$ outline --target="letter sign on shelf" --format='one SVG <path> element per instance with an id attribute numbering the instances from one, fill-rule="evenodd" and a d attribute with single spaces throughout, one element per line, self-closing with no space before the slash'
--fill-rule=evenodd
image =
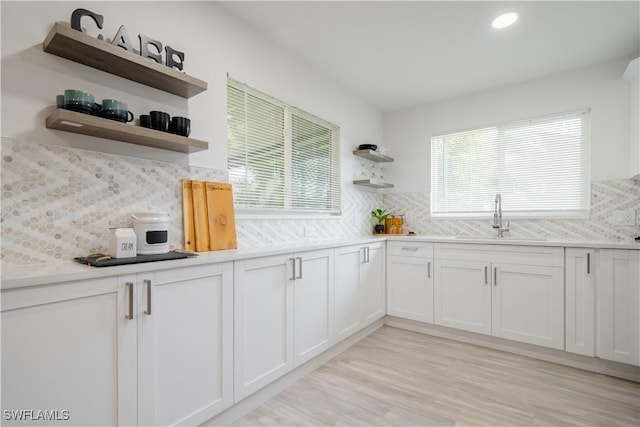
<path id="1" fill-rule="evenodd" d="M 160 41 L 152 39 L 141 33 L 138 35 L 140 42 L 140 48 L 139 55 L 153 60 L 160 64 L 163 64 L 163 45 Z M 81 20 L 82 16 L 87 16 L 91 17 L 99 29 L 103 28 L 104 19 L 102 15 L 90 11 L 86 9 L 79 8 L 73 11 L 71 18 L 71 28 L 82 33 Z M 176 68 L 182 71 L 184 64 L 185 54 L 172 48 L 167 45 L 164 49 L 166 53 L 166 60 L 165 65 L 171 68 Z M 121 25 L 118 31 L 111 41 L 111 44 L 122 48 L 133 53 L 137 53 L 134 49 L 125 26 Z M 100 40 L 104 40 L 102 33 L 96 37 Z M 149 49 L 150 45 L 154 47 L 157 53 Z"/>

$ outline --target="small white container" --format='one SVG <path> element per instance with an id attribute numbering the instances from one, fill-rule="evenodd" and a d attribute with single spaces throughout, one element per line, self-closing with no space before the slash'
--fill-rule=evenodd
<path id="1" fill-rule="evenodd" d="M 134 228 L 137 239 L 137 254 L 141 255 L 162 254 L 170 252 L 169 243 L 169 214 L 164 212 L 140 212 L 132 215 Z"/>
<path id="2" fill-rule="evenodd" d="M 122 258 L 135 257 L 137 248 L 136 238 L 136 234 L 133 228 L 110 228 L 109 255 L 114 258 Z"/>

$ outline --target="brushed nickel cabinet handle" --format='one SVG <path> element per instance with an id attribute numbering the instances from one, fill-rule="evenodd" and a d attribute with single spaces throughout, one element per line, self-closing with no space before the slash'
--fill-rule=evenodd
<path id="1" fill-rule="evenodd" d="M 361 263 L 366 263 L 366 248 L 364 247 L 361 248 L 362 254 L 362 259 Z"/>
<path id="2" fill-rule="evenodd" d="M 146 283 L 147 291 L 147 310 L 144 311 L 144 314 L 149 315 L 153 314 L 152 313 L 151 300 L 151 288 L 152 288 L 151 284 L 151 280 L 146 279 L 148 280 L 144 280 L 145 285 Z"/>
<path id="3" fill-rule="evenodd" d="M 296 257 L 296 258 L 299 262 L 299 272 L 297 276 L 294 277 L 297 279 L 302 279 L 302 258 L 300 257 Z"/>
<path id="4" fill-rule="evenodd" d="M 366 263 L 369 263 L 370 261 L 370 248 L 368 247 L 364 248 L 366 249 Z"/>
<path id="5" fill-rule="evenodd" d="M 295 280 L 296 278 L 296 277 L 295 258 L 289 258 L 292 264 L 292 275 L 290 278 L 290 280 Z"/>
<path id="6" fill-rule="evenodd" d="M 485 280 L 484 279 L 485 284 L 488 284 L 488 266 L 485 266 L 484 269 L 484 278 Z"/>
<path id="7" fill-rule="evenodd" d="M 418 251 L 419 248 L 417 247 L 403 247 L 400 249 L 404 250 L 409 251 Z"/>
<path id="8" fill-rule="evenodd" d="M 494 285 L 497 285 L 497 267 L 494 267 Z"/>
<path id="9" fill-rule="evenodd" d="M 428 269 L 428 278 L 431 278 L 431 262 L 429 261 L 427 265 Z"/>
<path id="10" fill-rule="evenodd" d="M 590 274 L 591 272 L 591 266 L 590 268 L 591 260 L 590 253 L 587 253 L 587 274 Z"/>
<path id="11" fill-rule="evenodd" d="M 132 319 L 134 318 L 133 309 L 133 285 L 135 285 L 131 282 L 126 282 L 125 286 L 127 287 L 129 303 L 128 306 L 128 312 L 125 316 L 126 319 Z"/>

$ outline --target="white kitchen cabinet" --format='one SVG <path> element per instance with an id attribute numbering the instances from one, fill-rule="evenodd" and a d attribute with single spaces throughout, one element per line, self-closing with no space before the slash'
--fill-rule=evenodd
<path id="1" fill-rule="evenodd" d="M 502 263 L 492 263 L 493 271 L 492 300 L 492 335 L 517 341 L 563 350 L 565 345 L 564 330 L 564 271 L 562 267 Z"/>
<path id="2" fill-rule="evenodd" d="M 233 404 L 233 380 L 232 376 L 233 350 L 233 264 L 228 262 L 118 277 L 120 285 L 134 282 L 133 318 L 127 320 L 137 326 L 137 380 L 138 424 L 154 426 L 184 424 L 195 425 L 205 421 Z"/>
<path id="3" fill-rule="evenodd" d="M 564 349 L 564 258 L 562 248 L 455 244 L 435 244 L 434 323 L 441 325 L 558 349 Z"/>
<path id="4" fill-rule="evenodd" d="M 386 257 L 385 252 L 385 242 L 381 243 L 369 244 L 364 247 L 365 251 L 366 261 L 360 265 L 360 280 L 361 316 L 364 327 L 385 316 L 386 311 L 385 278 Z"/>
<path id="5" fill-rule="evenodd" d="M 434 323 L 440 325 L 485 334 L 491 334 L 491 270 L 489 262 L 469 260 L 441 260 L 435 259 L 434 307 Z"/>
<path id="6" fill-rule="evenodd" d="M 333 296 L 332 253 L 329 249 L 235 261 L 234 267 L 235 287 L 235 350 L 234 354 L 235 386 L 234 395 L 237 402 L 288 372 L 295 366 L 306 361 L 333 345 Z"/>
<path id="7" fill-rule="evenodd" d="M 384 242 L 342 247 L 335 249 L 335 283 L 334 300 L 335 338 L 336 342 L 341 341 L 364 327 L 383 317 L 385 313 L 385 249 Z"/>
<path id="8" fill-rule="evenodd" d="M 429 323 L 434 323 L 434 307 L 433 300 L 434 296 L 433 281 L 433 243 L 395 242 L 388 242 L 387 253 L 387 314 L 398 317 Z"/>
<path id="9" fill-rule="evenodd" d="M 298 253 L 294 258 L 295 266 L 294 295 L 294 367 L 307 361 L 331 347 L 334 341 L 333 312 L 334 306 L 333 301 L 334 295 L 333 276 L 333 252 L 329 250 L 321 250 Z"/>
<path id="10" fill-rule="evenodd" d="M 565 343 L 565 350 L 569 352 L 593 357 L 595 353 L 595 257 L 595 250 L 586 248 L 566 248 L 565 253 L 565 328 L 566 332 Z"/>
<path id="11" fill-rule="evenodd" d="M 2 291 L 2 397 L 3 425 L 13 425 L 15 420 L 7 419 L 7 411 L 34 410 L 49 410 L 51 418 L 36 420 L 36 412 L 16 425 L 50 425 L 56 418 L 66 425 L 136 425 L 135 385 L 136 331 L 125 318 L 125 309 L 129 297 L 126 286 L 114 277 L 8 290 Z"/>
<path id="12" fill-rule="evenodd" d="M 600 249 L 597 255 L 596 310 L 597 325 L 596 330 L 596 356 L 609 360 L 634 365 L 640 365 L 640 250 Z"/>

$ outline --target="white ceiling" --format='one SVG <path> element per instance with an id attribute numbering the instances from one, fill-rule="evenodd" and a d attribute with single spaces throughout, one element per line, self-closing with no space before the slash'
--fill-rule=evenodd
<path id="1" fill-rule="evenodd" d="M 248 23 L 265 36 L 313 66 L 384 112 L 388 112 L 537 78 L 616 59 L 638 57 L 640 49 L 640 1 L 532 1 L 528 2 L 496 1 L 293 1 L 219 2 L 225 10 Z M 519 20 L 510 28 L 495 31 L 490 22 L 499 14 L 508 11 L 519 12 Z"/>

